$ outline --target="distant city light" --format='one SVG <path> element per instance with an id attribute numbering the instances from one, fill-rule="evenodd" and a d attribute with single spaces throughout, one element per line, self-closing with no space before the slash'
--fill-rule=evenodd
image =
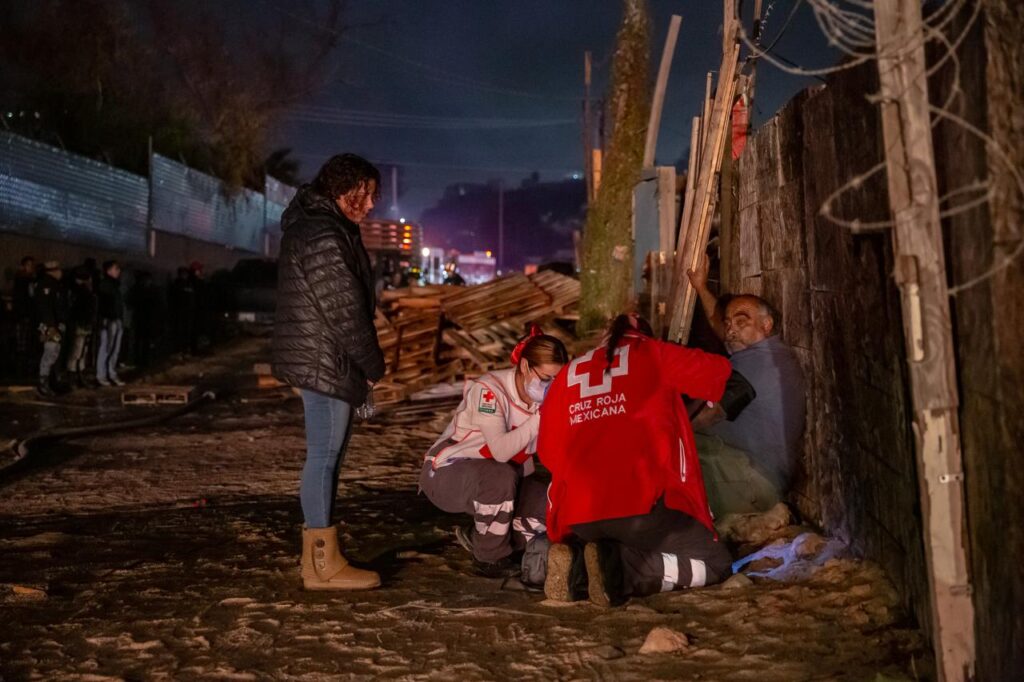
<path id="1" fill-rule="evenodd" d="M 491 256 L 492 258 L 492 251 L 490 250 L 486 250 L 485 253 L 486 257 L 490 258 Z"/>
<path id="2" fill-rule="evenodd" d="M 401 217 L 399 221 L 401 224 L 405 224 L 406 220 L 404 217 Z"/>
<path id="3" fill-rule="evenodd" d="M 571 176 L 573 180 L 578 180 L 582 177 L 580 173 L 573 172 Z"/>
<path id="4" fill-rule="evenodd" d="M 424 258 L 426 258 L 430 256 L 430 249 L 426 247 L 422 248 L 421 253 Z"/>

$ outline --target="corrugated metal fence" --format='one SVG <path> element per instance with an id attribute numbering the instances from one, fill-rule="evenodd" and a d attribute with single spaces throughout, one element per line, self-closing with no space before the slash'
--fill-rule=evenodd
<path id="1" fill-rule="evenodd" d="M 296 193 L 297 189 L 268 176 L 265 183 L 265 223 L 267 235 L 266 253 L 278 254 L 281 235 L 280 220 L 283 212 Z"/>
<path id="2" fill-rule="evenodd" d="M 266 195 L 246 189 L 229 195 L 218 179 L 156 154 L 152 155 L 150 180 L 7 132 L 0 132 L 0 230 L 132 253 L 145 253 L 150 228 L 254 253 L 276 256 L 280 233 L 279 217 L 296 190 L 270 177 L 266 178 Z"/>
<path id="3" fill-rule="evenodd" d="M 132 252 L 145 251 L 149 189 L 145 178 L 11 134 L 4 132 L 0 134 L 0 229 L 35 236 Z"/>

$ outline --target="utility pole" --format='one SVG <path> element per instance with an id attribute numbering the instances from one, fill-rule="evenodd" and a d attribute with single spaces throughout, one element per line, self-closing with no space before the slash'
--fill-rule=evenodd
<path id="1" fill-rule="evenodd" d="M 498 232 L 497 265 L 497 271 L 499 275 L 503 273 L 504 253 L 504 203 L 503 180 L 498 179 Z"/>
<path id="2" fill-rule="evenodd" d="M 584 53 L 584 87 L 583 120 L 584 168 L 586 187 L 586 193 L 588 204 L 593 201 L 595 192 L 594 173 L 593 133 L 591 119 L 591 99 L 590 94 L 592 79 L 592 59 L 590 50 Z"/>
<path id="3" fill-rule="evenodd" d="M 392 166 L 391 180 L 392 202 L 391 210 L 394 215 L 393 217 L 399 217 L 400 210 L 398 204 L 398 166 Z"/>
<path id="4" fill-rule="evenodd" d="M 148 138 L 147 175 L 148 190 L 147 197 L 147 224 L 148 228 L 147 241 L 147 251 L 149 258 L 156 259 L 157 243 L 157 237 L 153 215 L 153 169 L 154 145 L 152 134 Z"/>
<path id="5" fill-rule="evenodd" d="M 732 140 L 734 132 L 734 123 L 732 115 L 736 97 L 730 102 L 725 141 L 720 173 L 719 230 L 719 294 L 725 293 L 724 283 L 731 272 L 733 266 L 731 252 L 736 231 L 737 210 L 734 191 L 736 189 L 738 176 L 733 154 Z M 735 14 L 735 0 L 725 0 L 723 15 L 723 54 L 734 47 L 738 40 L 739 19 Z M 759 12 L 759 1 L 755 5 L 755 13 Z"/>
<path id="6" fill-rule="evenodd" d="M 974 615 L 967 559 L 963 471 L 958 418 L 958 394 L 948 289 L 931 130 L 922 16 L 919 0 L 876 0 L 874 7 L 880 82 L 880 101 L 886 159 L 889 199 L 894 219 L 893 242 L 896 281 L 900 289 L 913 403 L 915 439 L 930 600 L 932 637 L 939 682 L 955 682 L 973 679 L 975 658 Z"/>

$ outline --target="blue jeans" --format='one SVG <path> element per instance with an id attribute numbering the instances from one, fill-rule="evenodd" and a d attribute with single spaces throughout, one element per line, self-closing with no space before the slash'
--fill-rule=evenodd
<path id="1" fill-rule="evenodd" d="M 96 376 L 98 380 L 117 379 L 117 367 L 123 331 L 123 324 L 121 320 L 107 320 L 101 322 L 100 326 L 96 367 Z"/>
<path id="2" fill-rule="evenodd" d="M 311 391 L 300 390 L 304 408 L 307 454 L 300 485 L 300 500 L 306 528 L 325 528 L 330 526 L 337 491 L 339 471 L 347 445 L 353 413 L 352 406 L 347 402 Z"/>

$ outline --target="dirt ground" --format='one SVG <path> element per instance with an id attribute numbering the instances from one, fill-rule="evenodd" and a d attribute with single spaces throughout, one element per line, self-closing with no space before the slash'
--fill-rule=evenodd
<path id="1" fill-rule="evenodd" d="M 305 593 L 299 587 L 297 564 L 301 520 L 296 491 L 304 450 L 300 401 L 285 390 L 257 390 L 245 372 L 263 346 L 247 341 L 216 357 L 157 378 L 171 383 L 197 376 L 222 388 L 218 401 L 163 425 L 65 442 L 44 448 L 0 478 L 0 680 L 66 680 L 461 679 L 663 679 L 789 681 L 800 680 L 909 680 L 930 678 L 931 663 L 919 632 L 906 622 L 894 591 L 876 566 L 847 558 L 837 544 L 778 520 L 738 520 L 723 532 L 760 541 L 740 549 L 752 581 L 734 577 L 729 585 L 662 594 L 607 611 L 586 603 L 558 606 L 519 585 L 473 576 L 468 554 L 456 544 L 450 530 L 462 520 L 436 511 L 415 489 L 422 454 L 444 419 L 445 402 L 433 400 L 434 414 L 413 418 L 395 416 L 357 427 L 341 477 L 339 513 L 350 557 L 382 572 L 384 587 L 367 593 Z M 78 421 L 116 420 L 125 414 L 108 392 L 97 398 L 79 397 Z M 687 645 L 668 653 L 639 653 L 649 633 L 658 626 L 685 634 Z M 8 416 L 62 408 L 25 406 L 26 396 L 7 396 L 0 408 Z M 6 421 L 1 438 L 21 437 L 34 417 Z"/>

